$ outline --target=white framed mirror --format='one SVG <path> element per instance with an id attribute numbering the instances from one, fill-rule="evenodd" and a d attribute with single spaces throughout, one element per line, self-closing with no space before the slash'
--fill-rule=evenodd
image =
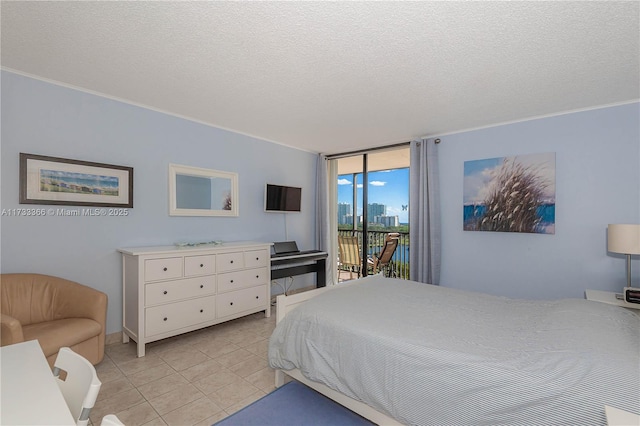
<path id="1" fill-rule="evenodd" d="M 238 173 L 225 172 L 209 169 L 173 164 L 169 164 L 169 216 L 238 216 Z"/>

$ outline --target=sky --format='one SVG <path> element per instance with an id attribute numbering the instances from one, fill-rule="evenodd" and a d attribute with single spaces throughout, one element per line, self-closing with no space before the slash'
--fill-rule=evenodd
<path id="1" fill-rule="evenodd" d="M 463 204 L 482 203 L 491 189 L 491 185 L 496 172 L 500 167 L 506 158 L 512 159 L 526 167 L 531 167 L 536 173 L 547 185 L 545 189 L 545 198 L 555 201 L 555 153 L 543 153 L 539 154 L 531 154 L 513 157 L 506 157 L 492 158 L 480 160 L 468 161 L 464 162 L 464 187 Z"/>
<path id="2" fill-rule="evenodd" d="M 409 185 L 409 168 L 404 168 L 385 171 L 368 172 L 369 184 L 368 200 L 369 204 L 377 203 L 387 205 L 387 216 L 399 216 L 399 223 L 408 223 Z M 353 207 L 353 176 L 352 174 L 338 176 L 338 202 L 351 204 Z M 362 174 L 356 175 L 358 182 L 358 208 L 357 215 L 362 215 Z M 402 210 L 402 206 L 406 206 L 406 210 Z"/>

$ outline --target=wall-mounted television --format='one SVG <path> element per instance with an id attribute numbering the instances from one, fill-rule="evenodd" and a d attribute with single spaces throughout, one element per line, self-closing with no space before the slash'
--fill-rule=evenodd
<path id="1" fill-rule="evenodd" d="M 286 186 L 270 184 L 267 183 L 265 189 L 265 211 L 270 212 L 301 212 L 301 188 L 297 187 Z"/>

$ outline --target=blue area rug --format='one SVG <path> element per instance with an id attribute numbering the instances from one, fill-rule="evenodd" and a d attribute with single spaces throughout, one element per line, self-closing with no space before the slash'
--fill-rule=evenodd
<path id="1" fill-rule="evenodd" d="M 237 412 L 215 424 L 214 426 L 235 426 L 254 425 L 258 426 L 321 425 L 341 426 L 374 425 L 369 421 L 310 388 L 297 382 L 292 381 L 279 388 Z"/>

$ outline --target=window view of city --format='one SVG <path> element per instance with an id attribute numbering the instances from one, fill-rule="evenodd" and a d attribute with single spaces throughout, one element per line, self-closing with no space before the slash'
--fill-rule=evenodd
<path id="1" fill-rule="evenodd" d="M 408 231 L 409 179 L 409 167 L 382 171 L 369 172 L 368 203 L 367 208 L 368 226 L 370 230 Z M 362 173 L 338 176 L 338 223 L 339 229 L 354 229 L 354 206 L 355 208 L 356 229 L 362 229 L 363 216 L 362 195 L 363 190 Z M 355 202 L 354 198 L 354 185 L 356 185 Z"/>
<path id="2" fill-rule="evenodd" d="M 363 173 L 356 172 L 338 175 L 337 185 L 338 203 L 338 223 L 339 243 L 345 244 L 345 240 L 352 239 L 353 245 L 357 245 L 355 259 L 349 259 L 349 251 L 342 246 L 340 269 L 349 273 L 349 279 L 353 278 L 354 271 L 359 276 L 369 274 L 382 273 L 387 276 L 409 279 L 409 167 L 400 167 L 384 170 L 368 171 L 368 182 L 363 182 Z M 366 188 L 367 194 L 366 216 L 367 224 L 365 235 L 363 223 L 365 219 L 363 197 Z M 366 253 L 366 271 L 363 271 L 363 261 L 360 253 Z"/>

